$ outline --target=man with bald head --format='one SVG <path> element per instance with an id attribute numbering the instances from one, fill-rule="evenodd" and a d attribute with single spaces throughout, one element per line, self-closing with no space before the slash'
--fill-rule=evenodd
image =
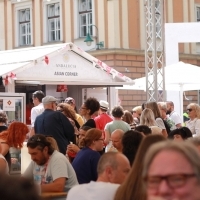
<path id="1" fill-rule="evenodd" d="M 130 165 L 128 160 L 123 154 L 116 152 L 109 152 L 104 154 L 103 154 L 100 159 L 97 168 L 98 178 L 96 182 L 92 181 L 90 183 L 86 184 L 81 184 L 73 187 L 69 192 L 67 196 L 67 200 L 79 199 L 84 200 L 88 200 L 92 199 L 99 200 L 103 199 L 106 200 L 113 200 L 117 189 L 119 186 L 119 184 L 122 184 L 130 170 Z"/>
<path id="2" fill-rule="evenodd" d="M 118 152 L 122 152 L 122 147 L 123 149 L 122 142 L 122 138 L 124 134 L 124 131 L 120 129 L 117 129 L 111 133 L 111 139 L 113 147 L 114 147 L 116 148 Z"/>

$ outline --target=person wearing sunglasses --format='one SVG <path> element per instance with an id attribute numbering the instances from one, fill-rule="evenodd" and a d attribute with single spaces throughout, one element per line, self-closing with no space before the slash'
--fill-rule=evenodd
<path id="1" fill-rule="evenodd" d="M 194 137 L 195 136 L 200 136 L 200 106 L 198 104 L 194 103 L 190 103 L 187 107 L 187 112 L 190 119 L 190 120 L 186 122 L 186 127 L 188 127 L 192 133 Z"/>
<path id="2" fill-rule="evenodd" d="M 188 142 L 163 141 L 155 144 L 151 146 L 145 156 L 142 175 L 144 187 L 144 191 L 146 191 L 147 198 L 145 199 L 152 200 L 156 199 L 171 200 L 200 200 L 199 188 L 200 190 L 200 155 L 196 147 L 192 144 Z"/>

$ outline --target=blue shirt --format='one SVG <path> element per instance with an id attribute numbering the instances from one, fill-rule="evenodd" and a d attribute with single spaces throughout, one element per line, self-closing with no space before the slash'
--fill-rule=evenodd
<path id="1" fill-rule="evenodd" d="M 96 181 L 97 179 L 97 165 L 100 158 L 100 156 L 99 152 L 93 150 L 87 147 L 79 151 L 72 163 L 72 165 L 76 173 L 79 184 L 85 183 L 89 183 L 91 181 Z"/>
<path id="2" fill-rule="evenodd" d="M 67 118 L 68 117 L 64 116 L 61 112 L 54 111 L 49 109 L 46 109 L 42 114 L 38 115 L 35 121 L 34 127 L 35 131 L 36 134 L 40 134 L 52 136 L 56 141 L 58 146 L 61 153 L 66 154 L 66 148 L 70 141 L 74 141 L 75 134 L 74 133 L 74 128 L 71 123 Z"/>

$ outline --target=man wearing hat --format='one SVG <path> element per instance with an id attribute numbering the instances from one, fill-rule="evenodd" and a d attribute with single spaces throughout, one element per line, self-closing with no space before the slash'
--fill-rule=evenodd
<path id="1" fill-rule="evenodd" d="M 81 117 L 82 116 L 77 113 L 77 109 L 75 104 L 75 100 L 71 97 L 67 97 L 64 102 L 70 105 L 71 106 L 72 106 L 76 113 L 76 119 L 80 126 L 83 126 L 84 122 L 83 118 Z"/>
<path id="2" fill-rule="evenodd" d="M 75 134 L 74 133 L 74 128 L 71 123 L 65 115 L 60 112 L 55 111 L 56 109 L 56 103 L 57 99 L 52 96 L 47 96 L 42 99 L 42 102 L 44 106 L 44 112 L 38 116 L 37 117 L 35 121 L 34 127 L 35 131 L 36 134 L 51 135 L 56 141 L 58 145 L 59 149 L 61 153 L 66 154 L 66 148 L 70 141 L 74 141 Z"/>
<path id="3" fill-rule="evenodd" d="M 99 102 L 100 104 L 99 115 L 94 119 L 96 124 L 96 128 L 100 129 L 103 133 L 104 138 L 105 140 L 105 134 L 104 129 L 106 124 L 114 120 L 107 114 L 107 112 L 109 108 L 109 103 L 107 101 L 101 100 Z"/>

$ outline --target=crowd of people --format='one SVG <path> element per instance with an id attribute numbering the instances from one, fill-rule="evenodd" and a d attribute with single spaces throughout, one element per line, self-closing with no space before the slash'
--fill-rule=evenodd
<path id="1" fill-rule="evenodd" d="M 13 181 L 19 181 L 19 187 L 21 182 L 26 180 L 29 186 L 33 188 L 30 193 L 32 199 L 39 200 L 40 193 L 49 192 L 67 192 L 67 196 L 63 198 L 68 200 L 77 199 L 133 200 L 131 199 L 144 200 L 200 200 L 200 106 L 195 103 L 190 103 L 187 107 L 188 120 L 183 124 L 180 116 L 175 110 L 173 102 L 169 101 L 165 102 L 147 102 L 141 105 L 134 107 L 131 111 L 125 110 L 120 106 L 115 106 L 109 110 L 109 102 L 102 100 L 98 101 L 96 98 L 90 97 L 82 104 L 78 113 L 75 100 L 71 97 L 66 98 L 64 102 L 58 103 L 56 98 L 52 96 L 45 96 L 42 91 L 35 91 L 32 97 L 34 106 L 30 111 L 31 128 L 30 132 L 27 125 L 21 122 L 13 122 L 7 127 L 7 117 L 4 111 L 0 110 L 0 170 L 1 176 L 9 182 L 9 170 L 12 160 L 9 153 L 9 148 L 14 147 L 20 150 L 28 134 L 29 136 L 27 143 L 28 152 L 32 160 L 28 167 L 19 179 L 13 179 Z M 0 192 L 4 187 L 0 180 Z M 37 191 L 38 195 L 33 195 L 32 191 Z M 4 193 L 6 199 L 6 187 Z"/>

